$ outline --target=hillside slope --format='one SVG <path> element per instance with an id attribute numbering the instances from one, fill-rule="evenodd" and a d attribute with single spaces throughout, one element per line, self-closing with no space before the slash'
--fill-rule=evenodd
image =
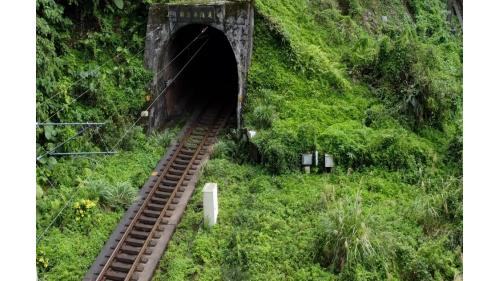
<path id="1" fill-rule="evenodd" d="M 462 41 L 459 25 L 446 23 L 446 2 L 438 0 L 256 0 L 254 47 L 244 111 L 244 125 L 258 132 L 252 144 L 260 155 L 257 162 L 248 145 L 237 142 L 237 133 L 231 131 L 217 144 L 214 159 L 209 162 L 195 194 L 160 266 L 154 280 L 461 280 L 462 264 Z M 111 120 L 100 135 L 84 135 L 83 140 L 63 146 L 66 151 L 104 149 L 117 143 L 145 104 L 144 94 L 149 76 L 142 66 L 143 31 L 145 27 L 146 3 L 125 4 L 121 1 L 73 1 L 66 5 L 50 0 L 37 0 L 37 116 L 40 120 L 65 121 Z M 138 187 L 146 180 L 149 171 L 176 130 L 172 130 L 147 139 L 137 125 L 118 147 L 120 154 L 104 158 L 44 159 L 37 169 L 37 236 L 50 226 L 37 248 L 37 266 L 40 280 L 79 280 L 95 257 Z M 299 154 L 316 149 L 334 155 L 336 167 L 334 173 L 305 175 L 300 172 Z M 201 187 L 211 181 L 219 183 L 219 222 L 212 230 L 203 226 Z M 75 133 L 75 129 L 39 128 L 37 132 L 37 149 L 42 154 Z M 72 204 L 60 213 L 66 201 Z"/>
<path id="2" fill-rule="evenodd" d="M 445 17 L 445 3 L 441 1 L 335 1 L 331 0 L 257 1 L 255 40 L 244 119 L 247 127 L 258 130 L 255 143 L 262 157 L 262 168 L 254 167 L 241 158 L 246 150 L 230 137 L 218 144 L 216 158 L 210 162 L 193 200 L 163 260 L 155 280 L 328 280 L 457 280 L 461 279 L 462 223 L 461 121 L 462 46 L 460 33 L 453 33 Z M 304 175 L 299 172 L 299 153 L 316 149 L 334 154 L 337 170 L 331 175 L 320 174 Z M 209 230 L 202 225 L 201 186 L 211 180 L 219 183 L 220 222 Z"/>

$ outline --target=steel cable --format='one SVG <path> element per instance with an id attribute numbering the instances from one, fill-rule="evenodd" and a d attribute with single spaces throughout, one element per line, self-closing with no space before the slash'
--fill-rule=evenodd
<path id="1" fill-rule="evenodd" d="M 113 61 L 119 57 L 123 55 L 123 53 L 120 53 L 107 60 L 103 63 L 102 64 L 97 66 L 93 71 L 97 71 L 110 62 Z M 71 87 L 85 79 L 87 77 L 81 77 L 76 81 L 71 83 L 70 86 Z M 55 94 L 50 97 L 47 98 L 50 100 L 52 100 L 59 95 L 60 95 L 60 92 Z M 140 53 L 144 51 L 145 47 L 143 47 L 140 51 L 135 53 L 134 57 L 138 55 Z M 143 37 L 140 39 L 143 40 L 147 38 L 147 35 Z"/>
<path id="2" fill-rule="evenodd" d="M 205 27 L 196 37 L 181 50 L 167 65 L 167 66 L 162 69 L 157 75 L 157 76 L 179 57 L 182 53 L 186 50 L 206 31 L 208 27 Z M 90 91 L 90 89 L 87 89 L 82 93 L 75 98 L 68 104 L 66 105 L 68 106 L 72 104 L 78 100 L 84 95 Z M 66 108 L 62 107 L 54 113 L 49 116 L 45 121 L 46 122 L 51 121 L 49 120 L 60 112 Z M 101 68 L 103 66 L 110 61 L 111 61 L 118 57 L 121 54 L 118 54 L 118 55 L 108 61 L 97 68 L 97 70 Z M 135 56 L 144 51 L 145 47 L 138 52 L 133 56 Z M 59 94 L 57 94 L 52 97 L 48 99 L 51 99 Z M 77 81 L 77 82 L 82 80 L 83 78 Z M 76 82 L 72 84 L 72 85 L 76 84 Z M 147 37 L 147 36 L 143 38 L 143 39 Z"/>
<path id="3" fill-rule="evenodd" d="M 197 55 L 201 50 L 205 46 L 209 40 L 209 37 L 197 50 L 180 70 L 174 77 L 168 85 L 164 88 L 147 108 L 148 111 L 154 104 L 165 92 L 168 88 L 179 76 Z M 71 194 L 70 198 L 60 210 L 51 222 L 37 238 L 36 245 L 45 236 L 48 231 L 54 224 L 63 212 L 69 205 L 73 200 L 81 186 L 77 186 Z M 37 161 L 46 155 L 51 153 L 66 143 L 75 138 L 86 130 L 91 127 L 89 125 L 81 130 L 74 136 L 62 143 L 56 146 L 55 148 L 48 152 L 44 149 L 45 153 L 37 158 Z M 168 66 L 172 63 L 195 41 L 206 31 L 207 27 L 202 30 L 198 36 L 194 39 L 162 69 L 159 73 L 163 72 Z M 141 117 L 139 117 L 133 124 L 122 136 L 117 143 L 113 147 L 113 151 L 120 144 L 123 139 L 137 123 Z M 53 187 L 55 186 L 49 181 L 50 185 Z M 100 137 L 102 141 L 103 140 L 101 135 Z M 106 146 L 104 142 L 102 143 Z"/>
<path id="4" fill-rule="evenodd" d="M 169 87 L 178 77 L 201 50 L 206 44 L 209 40 L 209 37 L 193 55 L 181 69 L 174 77 L 170 82 L 158 95 L 153 101 L 146 109 L 147 112 L 154 104 L 164 93 Z M 140 116 L 129 128 L 125 133 L 113 147 L 112 149 L 115 150 L 119 144 L 120 144 L 123 139 L 138 122 L 141 118 Z"/>

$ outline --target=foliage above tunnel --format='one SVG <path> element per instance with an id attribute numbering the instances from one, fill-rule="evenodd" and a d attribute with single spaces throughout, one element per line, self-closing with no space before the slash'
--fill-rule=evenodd
<path id="1" fill-rule="evenodd" d="M 37 0 L 37 59 L 36 63 L 37 75 L 36 83 L 37 87 L 36 114 L 38 122 L 107 122 L 106 126 L 101 130 L 102 140 L 97 139 L 97 135 L 86 135 L 61 147 L 66 151 L 83 150 L 87 151 L 105 149 L 106 145 L 113 146 L 118 138 L 130 124 L 132 117 L 137 115 L 145 103 L 147 84 L 151 77 L 143 66 L 144 32 L 147 13 L 146 5 L 140 2 L 129 3 L 125 7 L 121 1 L 70 1 L 64 5 L 52 0 Z M 37 131 L 37 155 L 50 150 L 77 132 L 72 128 L 39 127 Z"/>
<path id="2" fill-rule="evenodd" d="M 250 85 L 245 118 L 247 125 L 261 130 L 256 142 L 268 166 L 276 172 L 298 168 L 298 154 L 316 149 L 334 154 L 338 164 L 354 168 L 374 165 L 394 169 L 412 169 L 438 163 L 446 159 L 440 150 L 460 132 L 461 114 L 462 53 L 461 33 L 452 31 L 445 17 L 445 4 L 441 1 L 427 1 L 425 5 L 417 1 L 409 1 L 403 6 L 400 1 L 368 1 L 301 0 L 297 1 L 256 1 L 257 14 L 255 51 L 249 81 Z"/>

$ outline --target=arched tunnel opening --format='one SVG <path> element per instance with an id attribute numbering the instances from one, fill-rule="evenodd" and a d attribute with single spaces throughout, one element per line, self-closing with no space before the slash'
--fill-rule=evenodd
<path id="1" fill-rule="evenodd" d="M 238 68 L 233 49 L 224 33 L 212 27 L 199 24 L 190 24 L 178 30 L 172 37 L 167 47 L 165 62 L 166 66 L 165 79 L 169 85 L 166 94 L 166 103 L 167 119 L 171 119 L 186 113 L 209 106 L 217 106 L 230 107 L 234 117 L 236 113 L 239 89 Z"/>

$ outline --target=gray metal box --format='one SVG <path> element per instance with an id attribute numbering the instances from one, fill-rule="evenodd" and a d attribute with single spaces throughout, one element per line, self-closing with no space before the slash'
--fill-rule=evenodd
<path id="1" fill-rule="evenodd" d="M 333 160 L 333 156 L 329 154 L 325 154 L 325 168 L 333 168 L 334 164 Z"/>
<path id="2" fill-rule="evenodd" d="M 307 166 L 311 166 L 313 162 L 312 155 L 313 157 L 312 153 L 305 153 L 307 154 L 302 154 L 302 165 Z"/>

